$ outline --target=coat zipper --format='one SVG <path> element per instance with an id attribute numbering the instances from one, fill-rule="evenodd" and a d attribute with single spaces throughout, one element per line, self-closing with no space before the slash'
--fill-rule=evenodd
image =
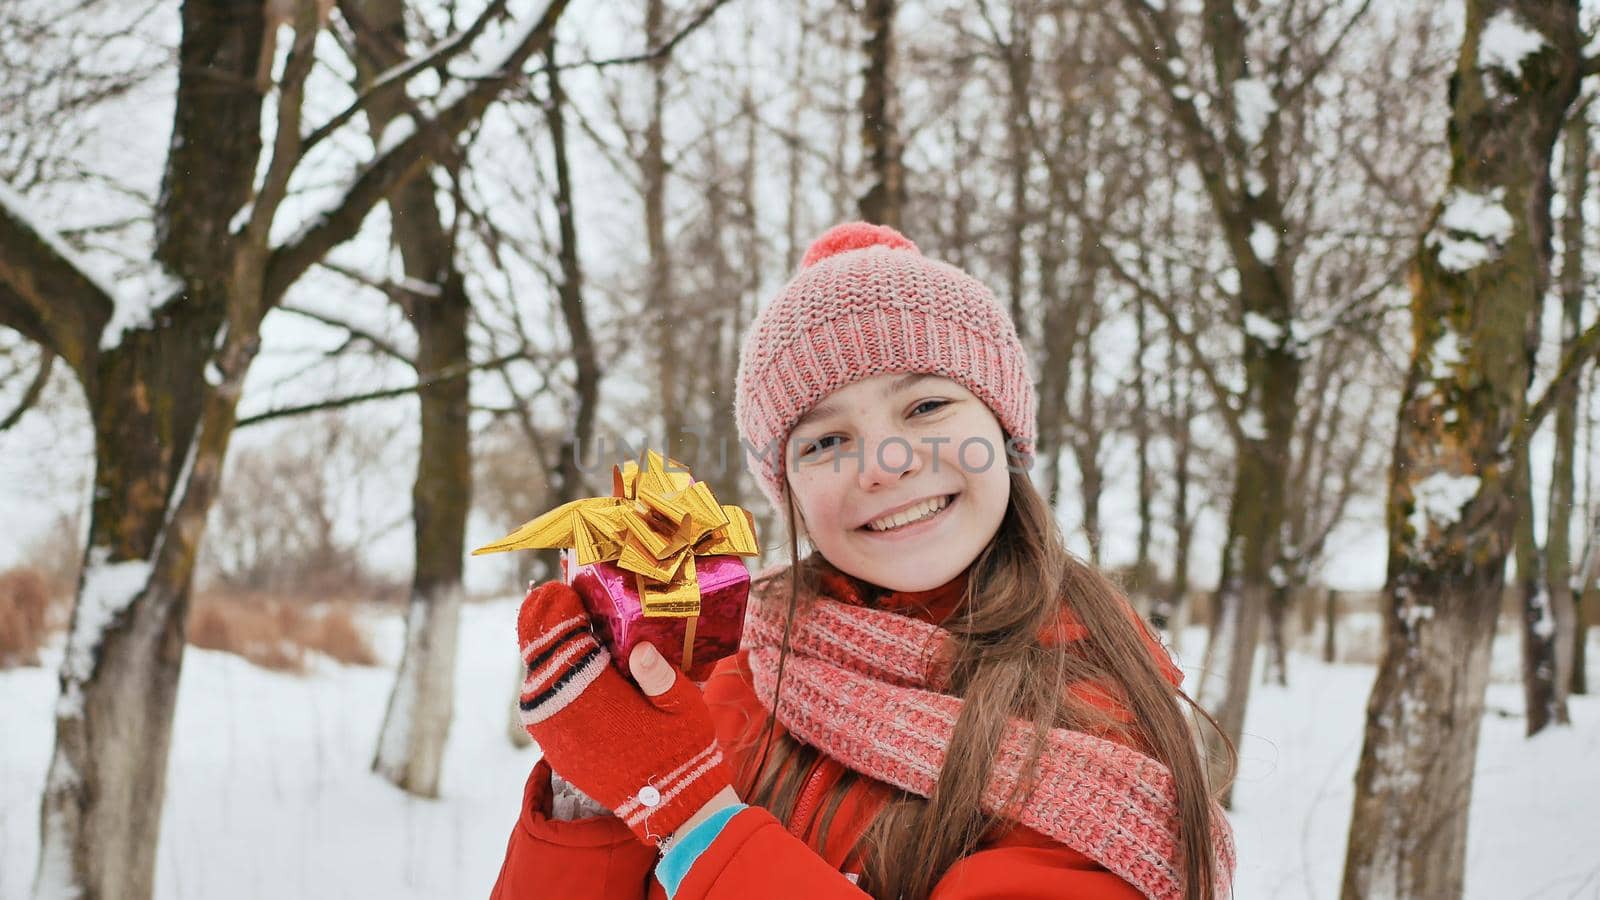
<path id="1" fill-rule="evenodd" d="M 790 825 L 790 832 L 804 841 L 806 827 L 820 802 L 823 789 L 823 765 L 820 761 L 810 774 L 798 797 Z"/>

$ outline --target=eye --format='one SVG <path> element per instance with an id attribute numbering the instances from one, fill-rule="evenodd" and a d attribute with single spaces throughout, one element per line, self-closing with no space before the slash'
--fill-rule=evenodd
<path id="1" fill-rule="evenodd" d="M 920 402 L 913 407 L 911 411 L 911 415 L 917 415 L 919 410 L 925 410 L 931 412 L 949 404 L 950 401 L 942 399 L 927 399 Z"/>
<path id="2" fill-rule="evenodd" d="M 842 440 L 841 435 L 827 435 L 821 438 L 806 440 L 801 447 L 798 453 L 799 458 L 806 459 L 811 457 L 823 450 L 830 449 L 835 445 L 828 442 Z"/>

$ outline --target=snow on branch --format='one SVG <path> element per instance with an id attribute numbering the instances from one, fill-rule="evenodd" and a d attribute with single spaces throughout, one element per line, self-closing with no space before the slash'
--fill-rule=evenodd
<path id="1" fill-rule="evenodd" d="M 92 675 L 96 657 L 107 630 L 131 605 L 150 580 L 153 565 L 147 559 L 109 563 L 110 548 L 94 547 L 84 572 L 79 600 L 75 608 L 63 666 L 63 691 L 57 709 L 57 716 L 71 717 L 81 714 L 81 687 Z"/>
<path id="2" fill-rule="evenodd" d="M 1427 533 L 1430 525 L 1445 532 L 1459 520 L 1463 509 L 1479 492 L 1482 480 L 1477 476 L 1456 474 L 1440 471 L 1429 476 L 1414 485 L 1412 511 L 1407 521 L 1419 543 Z"/>
<path id="3" fill-rule="evenodd" d="M 10 288 L 0 300 L 0 321 L 42 341 L 81 372 L 96 349 L 105 350 L 116 347 L 127 330 L 151 326 L 151 312 L 182 293 L 183 284 L 159 267 L 135 277 L 131 286 L 120 290 L 60 238 L 10 185 L 0 182 L 0 281 Z"/>
<path id="4" fill-rule="evenodd" d="M 1233 82 L 1233 97 L 1235 106 L 1238 132 L 1249 145 L 1254 146 L 1260 143 L 1277 109 L 1276 102 L 1267 83 L 1260 78 L 1242 78 Z"/>
<path id="5" fill-rule="evenodd" d="M 1538 52 L 1547 45 L 1543 36 L 1523 23 L 1512 10 L 1503 9 L 1488 20 L 1479 37 L 1477 64 L 1480 69 L 1498 68 L 1513 77 L 1520 77 L 1523 61 L 1529 56 Z"/>
<path id="6" fill-rule="evenodd" d="M 518 38 L 493 69 L 497 75 L 473 82 L 432 118 L 421 122 L 413 132 L 374 157 L 370 163 L 361 169 L 333 207 L 313 215 L 293 236 L 273 251 L 267 270 L 265 298 L 268 305 L 276 303 L 295 280 L 330 250 L 356 234 L 370 209 L 392 193 L 395 188 L 420 172 L 437 148 L 441 137 L 452 137 L 469 127 L 507 87 L 522 77 L 522 68 L 530 57 L 548 47 L 555 25 L 569 0 L 550 0 L 543 14 L 523 27 Z"/>
<path id="7" fill-rule="evenodd" d="M 1427 246 L 1437 248 L 1439 265 L 1452 272 L 1462 273 L 1497 259 L 1514 231 L 1516 225 L 1504 205 L 1504 187 L 1498 187 L 1486 194 L 1457 187 L 1450 191 L 1439 219 L 1425 239 Z"/>

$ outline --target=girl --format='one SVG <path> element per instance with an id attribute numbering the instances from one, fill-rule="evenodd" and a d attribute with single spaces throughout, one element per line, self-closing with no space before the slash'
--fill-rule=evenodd
<path id="1" fill-rule="evenodd" d="M 1016 329 L 987 288 L 953 266 L 929 260 L 894 229 L 857 223 L 835 227 L 811 246 L 797 275 L 759 316 L 745 342 L 737 380 L 736 417 L 763 491 L 786 518 L 791 562 L 754 579 L 742 648 L 697 687 L 645 643 L 628 659 L 637 687 L 612 669 L 572 589 L 554 582 L 533 588 L 519 612 L 519 639 L 528 673 L 521 700 L 523 722 L 545 754 L 528 782 L 494 898 L 677 898 L 1213 898 L 1227 895 L 1234 863 L 1231 829 L 1209 792 L 1176 667 L 1107 578 L 1069 553 L 1026 469 L 1034 437 L 1034 394 Z M 603 808 L 601 814 L 555 813 L 552 772 Z"/>

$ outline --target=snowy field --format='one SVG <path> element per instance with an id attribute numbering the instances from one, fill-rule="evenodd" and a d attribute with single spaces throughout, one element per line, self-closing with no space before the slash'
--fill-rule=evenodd
<path id="1" fill-rule="evenodd" d="M 482 898 L 494 883 L 533 751 L 513 749 L 504 734 L 515 677 L 514 603 L 470 605 L 464 612 L 457 711 L 440 801 L 412 800 L 367 771 L 390 682 L 390 671 L 323 663 L 307 678 L 269 673 L 229 655 L 189 648 L 182 680 L 158 860 L 158 898 Z M 1244 744 L 1234 820 L 1240 849 L 1239 898 L 1336 898 L 1365 702 L 1374 673 L 1369 666 L 1327 665 L 1298 654 L 1290 659 L 1291 689 L 1256 688 Z M 1600 898 L 1600 856 L 1595 855 L 1593 810 L 1600 809 L 1600 698 L 1575 698 L 1574 727 L 1524 741 L 1514 639 L 1498 640 L 1473 800 L 1467 896 L 1477 898 Z M 37 849 L 38 800 L 50 750 L 58 645 L 44 667 L 0 672 L 0 811 L 0 899 L 27 897 Z M 389 618 L 372 624 L 380 651 L 392 666 L 400 647 L 401 621 Z M 1202 646 L 1193 631 L 1185 646 Z"/>

